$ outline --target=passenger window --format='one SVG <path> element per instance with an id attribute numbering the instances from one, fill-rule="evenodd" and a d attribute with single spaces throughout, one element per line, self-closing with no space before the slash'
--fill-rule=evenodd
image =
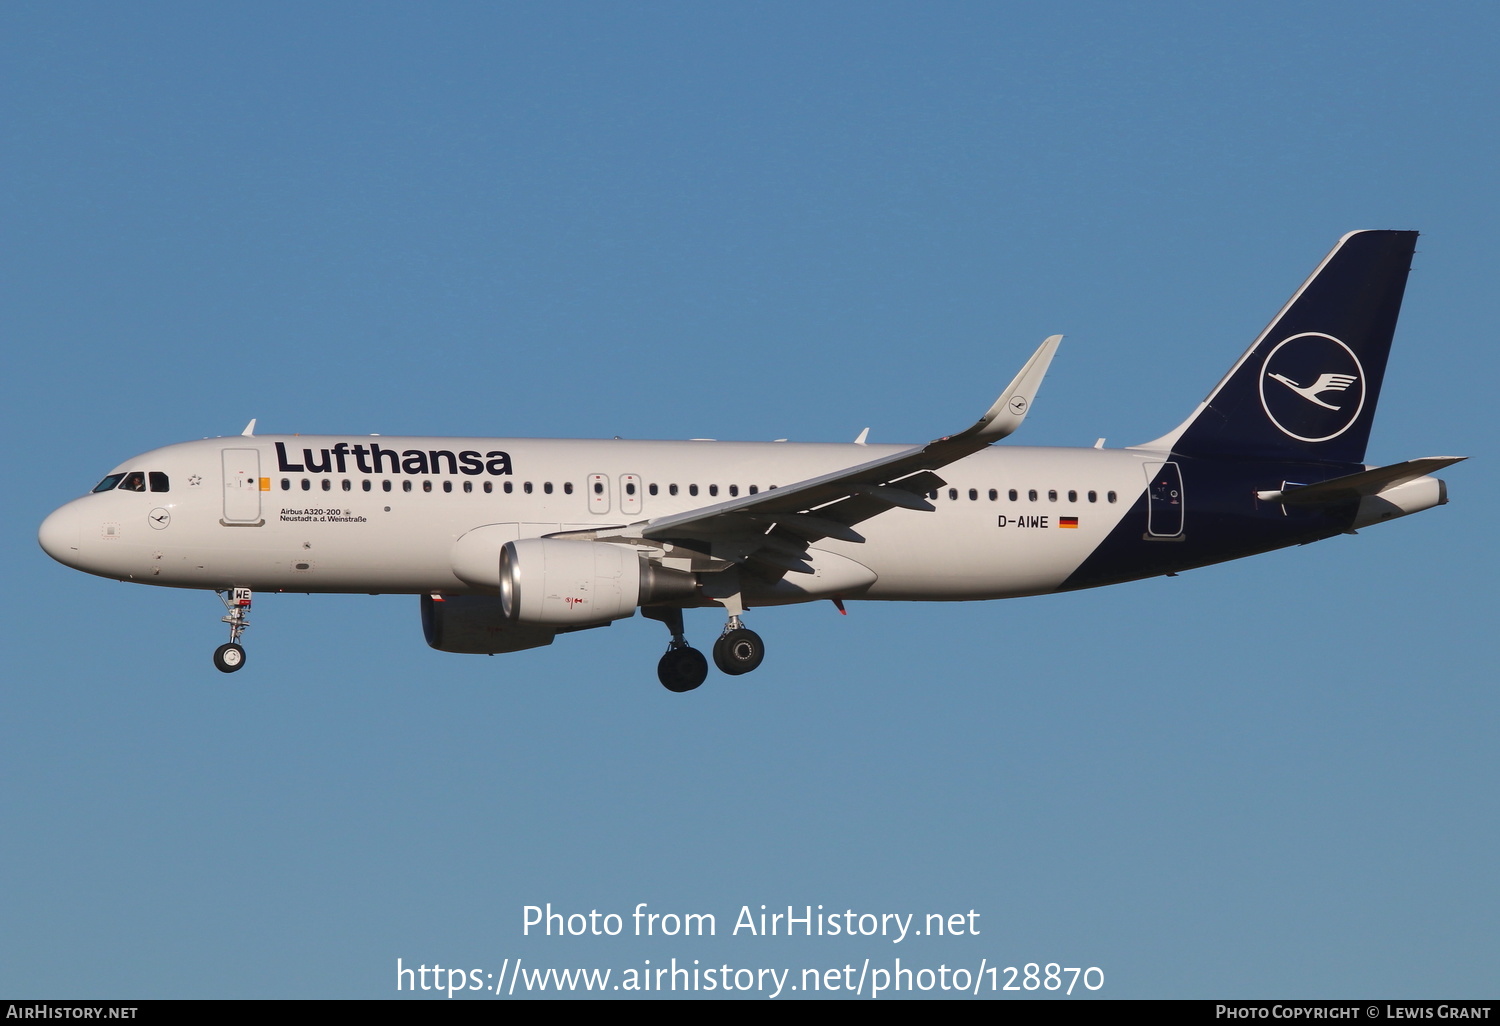
<path id="1" fill-rule="evenodd" d="M 330 491 L 332 486 L 331 479 L 324 478 L 321 482 L 322 490 L 326 491 Z"/>
<path id="2" fill-rule="evenodd" d="M 997 501 L 999 496 L 998 489 L 991 488 L 988 492 L 988 497 L 990 501 Z"/>
<path id="3" fill-rule="evenodd" d="M 352 490 L 352 482 L 348 479 L 342 479 L 342 490 L 347 492 Z"/>
<path id="4" fill-rule="evenodd" d="M 690 484 L 688 489 L 691 496 L 698 496 L 698 484 Z"/>
<path id="5" fill-rule="evenodd" d="M 751 484 L 748 489 L 748 493 L 752 495 L 758 494 L 758 486 Z"/>
<path id="6" fill-rule="evenodd" d="M 430 493 L 432 490 L 432 483 L 430 479 L 424 479 L 422 482 L 422 488 L 424 492 Z"/>
<path id="7" fill-rule="evenodd" d="M 408 493 L 412 491 L 412 482 L 408 479 L 402 481 L 402 491 Z"/>
<path id="8" fill-rule="evenodd" d="M 1115 503 L 1117 500 L 1116 491 L 1109 491 L 1106 496 L 1109 503 Z"/>
<path id="9" fill-rule="evenodd" d="M 1068 495 L 1068 500 L 1070 503 L 1077 502 L 1077 494 L 1076 490 L 1069 490 Z"/>
<path id="10" fill-rule="evenodd" d="M 301 479 L 301 484 L 302 490 L 307 491 L 311 490 L 311 483 L 310 479 L 303 478 L 305 479 Z"/>
<path id="11" fill-rule="evenodd" d="M 710 496 L 718 496 L 718 484 L 711 484 L 708 489 Z"/>
<path id="12" fill-rule="evenodd" d="M 155 492 L 169 492 L 169 487 L 168 476 L 164 473 L 158 472 L 149 472 L 150 491 Z"/>
<path id="13" fill-rule="evenodd" d="M 91 490 L 96 493 L 111 490 L 117 486 L 124 476 L 123 474 L 116 474 L 107 476 L 99 482 L 100 483 Z"/>
<path id="14" fill-rule="evenodd" d="M 507 494 L 513 493 L 514 486 L 512 481 L 507 481 L 503 483 L 503 491 Z"/>
<path id="15" fill-rule="evenodd" d="M 291 490 L 291 484 L 289 479 L 283 478 L 281 481 L 281 490 L 286 491 Z"/>
<path id="16" fill-rule="evenodd" d="M 957 500 L 958 496 L 958 492 L 956 488 L 949 488 L 949 496 L 950 500 Z"/>
<path id="17" fill-rule="evenodd" d="M 527 494 L 533 494 L 533 483 L 528 481 L 523 483 L 523 491 Z"/>
<path id="18" fill-rule="evenodd" d="M 544 482 L 543 489 L 544 493 L 549 494 L 553 494 L 553 486 L 551 482 Z"/>
<path id="19" fill-rule="evenodd" d="M 972 501 L 976 501 L 978 498 L 978 490 L 971 488 L 969 491 L 969 499 Z"/>
<path id="20" fill-rule="evenodd" d="M 386 492 L 392 491 L 392 482 L 387 479 L 382 481 L 382 490 Z"/>
<path id="21" fill-rule="evenodd" d="M 463 483 L 463 489 L 465 493 L 471 493 L 473 490 L 473 482 L 466 479 Z"/>
<path id="22" fill-rule="evenodd" d="M 1097 492 L 1091 489 L 1087 494 L 1087 498 L 1090 503 L 1094 503 L 1097 502 Z"/>
<path id="23" fill-rule="evenodd" d="M 483 491 L 486 493 L 491 493 L 493 489 L 492 482 L 486 481 L 483 484 Z"/>
<path id="24" fill-rule="evenodd" d="M 1058 498 L 1058 494 L 1056 490 L 1048 490 L 1048 500 L 1051 502 L 1056 502 Z"/>
<path id="25" fill-rule="evenodd" d="M 564 494 L 572 495 L 574 490 L 572 482 L 564 482 L 563 487 Z"/>
<path id="26" fill-rule="evenodd" d="M 659 492 L 659 486 L 655 483 L 653 483 L 648 486 L 648 493 L 653 496 L 657 496 Z"/>
<path id="27" fill-rule="evenodd" d="M 593 491 L 595 495 L 602 495 L 604 490 L 604 486 L 602 481 L 595 481 L 593 484 Z"/>
<path id="28" fill-rule="evenodd" d="M 368 492 L 372 490 L 372 482 L 368 479 L 362 479 L 362 491 Z"/>
<path id="29" fill-rule="evenodd" d="M 739 495 L 739 486 L 733 484 L 728 487 L 729 496 L 736 497 Z"/>
<path id="30" fill-rule="evenodd" d="M 444 479 L 443 484 L 443 491 L 446 493 L 452 493 L 452 481 Z"/>
<path id="31" fill-rule="evenodd" d="M 1008 499 L 1013 502 L 1018 500 L 1018 491 L 1015 489 L 1010 489 L 1008 492 Z"/>
<path id="32" fill-rule="evenodd" d="M 1038 499 L 1038 492 L 1034 489 L 1030 489 L 1028 492 L 1028 500 L 1035 503 Z"/>
<path id="33" fill-rule="evenodd" d="M 679 491 L 678 485 L 674 483 L 668 485 L 669 496 L 670 495 L 674 496 L 678 495 Z"/>

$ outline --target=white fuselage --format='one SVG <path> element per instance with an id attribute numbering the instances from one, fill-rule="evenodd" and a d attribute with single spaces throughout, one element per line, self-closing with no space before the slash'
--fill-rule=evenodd
<path id="1" fill-rule="evenodd" d="M 637 523 L 806 479 L 898 451 L 903 447 L 797 443 L 312 436 L 259 436 L 211 439 L 163 447 L 120 464 L 112 474 L 142 473 L 146 490 L 112 489 L 78 498 L 50 516 L 40 531 L 44 547 L 64 563 L 103 577 L 174 587 L 306 592 L 492 594 L 494 586 L 458 576 L 463 537 L 483 527 L 511 539 Z M 818 540 L 813 552 L 853 561 L 869 571 L 832 590 L 844 597 L 889 600 L 968 600 L 1037 594 L 1055 590 L 1118 524 L 1147 486 L 1147 464 L 1164 459 L 1158 452 L 994 446 L 945 467 L 932 512 L 893 508 L 859 525 L 865 543 Z M 830 593 L 814 589 L 768 601 L 794 601 Z"/>

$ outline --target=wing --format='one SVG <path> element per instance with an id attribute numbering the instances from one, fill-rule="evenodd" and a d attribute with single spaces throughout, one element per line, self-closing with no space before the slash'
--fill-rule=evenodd
<path id="1" fill-rule="evenodd" d="M 1047 337 L 999 398 L 976 423 L 960 433 L 831 473 L 702 508 L 656 518 L 620 528 L 560 533 L 556 537 L 627 542 L 654 547 L 658 544 L 757 569 L 776 577 L 788 571 L 809 573 L 807 545 L 825 538 L 863 542 L 854 525 L 894 508 L 927 511 L 935 509 L 922 494 L 945 484 L 933 471 L 974 453 L 1015 431 L 1025 419 L 1062 336 Z"/>

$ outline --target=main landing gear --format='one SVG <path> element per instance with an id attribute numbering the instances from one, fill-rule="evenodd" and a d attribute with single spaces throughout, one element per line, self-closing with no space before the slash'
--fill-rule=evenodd
<path id="1" fill-rule="evenodd" d="M 701 652 L 691 647 L 685 641 L 680 643 L 674 642 L 658 663 L 658 679 L 668 690 L 679 693 L 690 691 L 700 686 L 706 679 L 708 671 L 707 661 Z"/>
<path id="2" fill-rule="evenodd" d="M 742 625 L 738 614 L 729 618 L 724 631 L 713 647 L 713 658 L 716 665 L 724 674 L 737 676 L 751 672 L 762 663 L 765 653 L 765 646 L 760 636 Z"/>
<path id="3" fill-rule="evenodd" d="M 246 661 L 245 649 L 238 643 L 242 634 L 249 624 L 247 614 L 252 602 L 252 591 L 247 588 L 235 588 L 225 592 L 216 592 L 229 613 L 220 621 L 230 626 L 230 642 L 215 649 L 213 660 L 215 667 L 225 673 L 231 673 L 240 669 Z"/>
<path id="4" fill-rule="evenodd" d="M 658 664 L 658 679 L 670 691 L 680 693 L 690 691 L 702 685 L 708 675 L 708 663 L 703 654 L 689 645 L 684 635 L 682 610 L 678 608 L 650 608 L 642 610 L 644 615 L 663 622 L 672 633 L 672 640 Z M 765 646 L 758 634 L 742 626 L 738 615 L 732 615 L 712 651 L 715 665 L 725 674 L 738 676 L 756 669 L 764 658 Z"/>

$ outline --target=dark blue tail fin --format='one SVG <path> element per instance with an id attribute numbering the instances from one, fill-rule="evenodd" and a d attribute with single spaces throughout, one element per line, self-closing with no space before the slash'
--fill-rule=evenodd
<path id="1" fill-rule="evenodd" d="M 1220 456 L 1362 463 L 1418 233 L 1413 231 L 1375 230 L 1346 234 L 1190 418 L 1170 434 L 1141 448 L 1164 449 L 1183 456 Z"/>

